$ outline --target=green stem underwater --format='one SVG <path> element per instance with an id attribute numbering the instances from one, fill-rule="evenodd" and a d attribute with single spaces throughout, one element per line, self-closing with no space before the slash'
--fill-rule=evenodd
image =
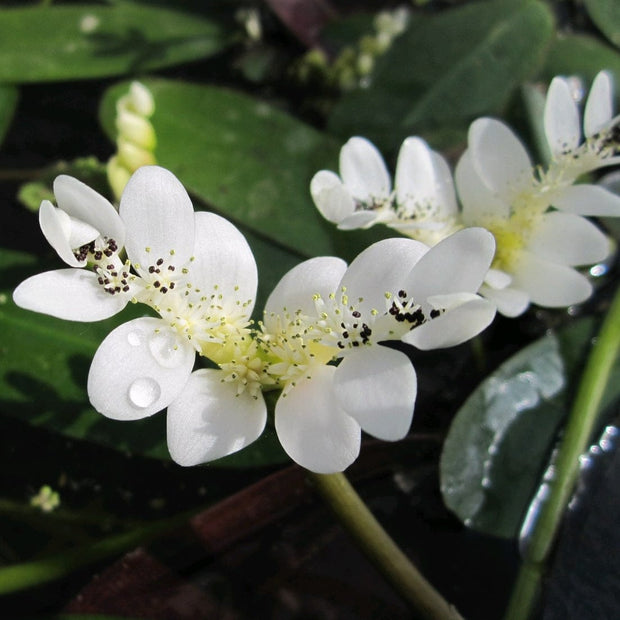
<path id="1" fill-rule="evenodd" d="M 317 474 L 308 472 L 308 477 L 318 492 L 329 505 L 347 531 L 355 540 L 363 552 L 383 575 L 410 605 L 419 618 L 427 620 L 463 620 L 458 611 L 445 600 L 424 577 L 395 543 L 375 518 L 343 474 Z"/>
<path id="2" fill-rule="evenodd" d="M 530 617 L 538 597 L 545 568 L 559 529 L 564 513 L 573 493 L 579 474 L 580 463 L 579 458 L 587 449 L 591 441 L 593 431 L 597 422 L 602 399 L 620 347 L 620 288 L 614 298 L 589 355 L 558 452 L 555 464 L 555 475 L 548 498 L 542 505 L 528 542 L 523 552 L 523 561 L 504 620 L 525 620 Z"/>

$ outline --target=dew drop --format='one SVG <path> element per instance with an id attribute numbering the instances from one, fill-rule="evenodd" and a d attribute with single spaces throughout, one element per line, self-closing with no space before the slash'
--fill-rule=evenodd
<path id="1" fill-rule="evenodd" d="M 161 389 L 158 383 L 153 379 L 144 377 L 137 379 L 131 384 L 128 390 L 128 397 L 133 406 L 142 409 L 149 407 L 159 399 L 161 393 Z"/>
<path id="2" fill-rule="evenodd" d="M 144 342 L 144 336 L 143 332 L 139 331 L 132 331 L 127 334 L 128 343 L 132 346 L 136 347 L 140 345 Z"/>
<path id="3" fill-rule="evenodd" d="M 155 333 L 149 338 L 149 348 L 155 360 L 164 368 L 175 368 L 181 365 L 185 359 L 185 349 L 175 334 L 167 330 L 163 330 Z"/>

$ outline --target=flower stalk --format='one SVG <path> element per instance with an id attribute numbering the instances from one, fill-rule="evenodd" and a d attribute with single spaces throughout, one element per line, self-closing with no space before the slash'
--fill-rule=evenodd
<path id="1" fill-rule="evenodd" d="M 355 540 L 363 552 L 416 612 L 416 617 L 428 620 L 462 620 L 461 616 L 423 576 L 396 544 L 379 523 L 342 473 L 326 474 L 319 474 L 308 472 L 308 477 L 317 491 L 329 505 L 344 527 Z"/>
<path id="2" fill-rule="evenodd" d="M 557 535 L 564 513 L 573 493 L 579 474 L 579 458 L 588 448 L 598 416 L 603 396 L 620 347 L 620 293 L 619 289 L 606 316 L 588 359 L 558 453 L 555 465 L 556 475 L 548 498 L 543 504 L 524 553 L 523 561 L 504 620 L 524 620 L 529 617 L 537 600 L 545 567 Z"/>

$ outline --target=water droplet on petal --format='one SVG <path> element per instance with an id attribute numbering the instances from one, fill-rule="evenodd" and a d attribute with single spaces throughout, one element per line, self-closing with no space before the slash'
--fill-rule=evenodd
<path id="1" fill-rule="evenodd" d="M 132 346 L 137 346 L 141 345 L 144 341 L 144 333 L 140 331 L 133 331 L 128 333 L 127 337 L 128 343 Z"/>
<path id="2" fill-rule="evenodd" d="M 185 352 L 183 344 L 173 332 L 166 330 L 155 332 L 149 339 L 149 348 L 154 358 L 162 367 L 169 368 L 175 368 L 182 364 L 185 358 Z"/>
<path id="3" fill-rule="evenodd" d="M 161 389 L 159 385 L 153 378 L 138 378 L 131 384 L 128 390 L 128 397 L 132 405 L 138 408 L 143 409 L 149 407 L 158 400 L 161 394 Z"/>

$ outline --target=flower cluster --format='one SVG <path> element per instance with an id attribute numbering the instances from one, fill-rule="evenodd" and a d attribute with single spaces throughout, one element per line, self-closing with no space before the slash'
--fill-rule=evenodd
<path id="1" fill-rule="evenodd" d="M 172 458 L 183 466 L 204 463 L 242 449 L 261 435 L 268 417 L 264 391 L 281 390 L 275 409 L 275 427 L 284 449 L 294 460 L 310 470 L 324 473 L 344 470 L 358 455 L 362 430 L 384 440 L 400 440 L 409 430 L 417 392 L 416 374 L 407 355 L 384 344 L 395 340 L 424 350 L 452 346 L 475 336 L 494 319 L 495 306 L 477 294 L 493 259 L 495 245 L 492 235 L 479 227 L 462 230 L 431 247 L 412 239 L 388 239 L 366 249 L 348 267 L 341 259 L 327 256 L 307 260 L 285 275 L 268 298 L 262 323 L 252 322 L 257 286 L 257 270 L 253 254 L 241 233 L 225 219 L 207 212 L 195 212 L 185 189 L 169 170 L 147 165 L 133 174 L 122 195 L 118 212 L 107 200 L 73 177 L 59 176 L 53 186 L 58 207 L 44 200 L 39 213 L 43 235 L 69 267 L 32 276 L 17 287 L 13 298 L 20 307 L 75 321 L 96 321 L 116 315 L 129 303 L 140 303 L 150 308 L 149 316 L 130 320 L 110 332 L 95 354 L 88 376 L 88 395 L 97 412 L 117 420 L 137 420 L 167 408 L 167 441 Z"/>
<path id="2" fill-rule="evenodd" d="M 609 74 L 601 71 L 594 81 L 584 109 L 583 121 L 566 79 L 557 76 L 550 85 L 544 109 L 544 128 L 552 158 L 547 167 L 535 167 L 521 142 L 508 126 L 497 120 L 484 117 L 473 122 L 468 133 L 468 145 L 456 168 L 455 183 L 444 159 L 419 138 L 410 137 L 405 140 L 398 156 L 394 189 L 381 155 L 371 143 L 360 137 L 349 139 L 340 152 L 340 176 L 330 171 L 319 171 L 311 181 L 311 193 L 318 210 L 341 229 L 363 228 L 382 223 L 406 235 L 432 245 L 463 227 L 480 226 L 490 231 L 496 240 L 497 251 L 480 293 L 494 302 L 501 314 L 518 317 L 532 303 L 547 307 L 562 307 L 585 301 L 592 292 L 591 283 L 575 267 L 591 265 L 605 259 L 611 250 L 606 236 L 583 216 L 620 216 L 620 197 L 598 185 L 575 182 L 585 174 L 620 162 L 620 139 L 618 118 L 612 118 L 612 86 Z M 457 192 L 462 208 L 457 206 Z"/>

